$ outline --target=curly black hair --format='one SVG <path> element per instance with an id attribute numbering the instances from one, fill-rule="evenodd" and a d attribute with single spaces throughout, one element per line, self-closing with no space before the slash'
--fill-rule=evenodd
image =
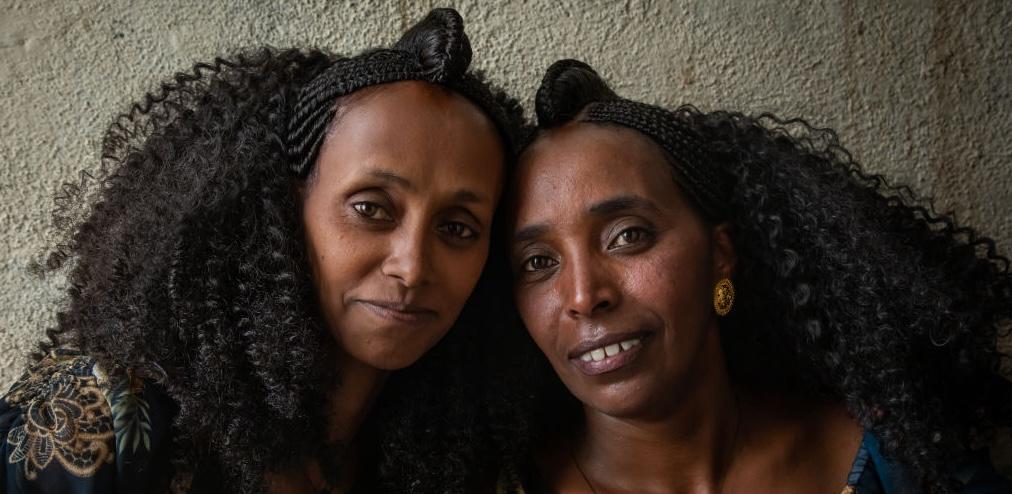
<path id="1" fill-rule="evenodd" d="M 648 136 L 666 150 L 674 179 L 709 222 L 730 222 L 738 258 L 735 309 L 720 321 L 721 338 L 733 381 L 739 386 L 839 399 L 864 428 L 877 435 L 886 454 L 905 464 L 933 493 L 953 490 L 951 467 L 990 443 L 997 428 L 1012 421 L 1012 384 L 999 373 L 1010 357 L 1000 352 L 997 339 L 1012 332 L 1012 281 L 1008 259 L 999 255 L 993 240 L 955 222 L 951 215 L 939 214 L 907 187 L 892 186 L 880 175 L 865 172 L 830 129 L 816 128 L 801 119 L 782 119 L 766 113 L 755 117 L 728 111 L 703 112 L 688 105 L 672 111 L 619 98 L 588 65 L 575 61 L 560 61 L 549 69 L 538 92 L 537 106 L 540 130 L 575 121 L 632 127 Z M 535 377 L 550 384 L 538 388 L 542 425 L 559 417 L 546 417 L 556 409 L 574 413 L 574 403 L 545 361 Z"/>
<path id="2" fill-rule="evenodd" d="M 340 380 L 329 369 L 335 345 L 318 312 L 294 187 L 307 173 L 293 176 L 292 110 L 311 84 L 331 68 L 354 59 L 317 50 L 261 48 L 194 65 L 191 72 L 177 74 L 114 120 L 103 139 L 101 167 L 64 186 L 52 218 L 63 240 L 41 258 L 40 273 L 66 273 L 68 286 L 63 304 L 36 358 L 59 346 L 72 346 L 93 357 L 114 380 L 136 369 L 157 367 L 167 377 L 163 387 L 177 406 L 173 427 L 174 489 L 262 492 L 267 471 L 281 471 L 325 452 L 322 412 L 325 393 Z M 371 447 L 358 478 L 368 491 L 427 492 L 463 492 L 487 480 L 495 453 L 507 439 L 490 424 L 488 383 L 495 379 L 486 366 L 510 312 L 503 273 L 508 269 L 501 263 L 489 263 L 456 324 L 444 339 L 413 366 L 392 375 L 361 432 Z M 522 111 L 517 102 L 489 85 L 479 73 L 466 73 L 470 47 L 455 87 L 485 110 L 502 133 L 507 164 L 514 160 L 509 133 L 522 124 Z M 404 57 L 393 50 L 365 52 L 362 56 Z M 506 258 L 494 244 L 489 258 Z"/>

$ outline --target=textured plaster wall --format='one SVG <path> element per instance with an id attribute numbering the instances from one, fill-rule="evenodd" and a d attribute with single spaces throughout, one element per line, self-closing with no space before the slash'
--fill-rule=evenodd
<path id="1" fill-rule="evenodd" d="M 113 1 L 0 0 L 0 263 L 0 388 L 6 388 L 25 361 L 24 356 L 51 321 L 59 280 L 37 280 L 25 268 L 46 243 L 51 193 L 80 170 L 97 167 L 97 145 L 111 116 L 172 73 L 223 52 L 258 44 L 319 46 L 346 53 L 393 41 L 407 25 L 435 6 L 450 4 L 463 13 L 475 52 L 475 64 L 529 103 L 543 69 L 557 58 L 574 57 L 588 61 L 606 75 L 623 95 L 669 105 L 692 103 L 704 109 L 725 108 L 803 117 L 818 125 L 834 127 L 865 167 L 935 198 L 940 210 L 956 209 L 959 218 L 997 238 L 1003 252 L 1009 254 L 1012 237 L 1012 98 L 1012 2 L 1002 1 L 721 1 L 704 0 L 599 2 L 570 0 L 409 2 L 403 1 L 340 2 L 336 0 L 203 2 L 181 0 Z"/>

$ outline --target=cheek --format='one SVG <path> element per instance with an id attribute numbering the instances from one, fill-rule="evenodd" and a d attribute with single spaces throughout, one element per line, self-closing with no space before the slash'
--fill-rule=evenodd
<path id="1" fill-rule="evenodd" d="M 341 298 L 371 271 L 377 267 L 382 258 L 383 247 L 368 236 L 356 231 L 338 218 L 329 218 L 322 222 L 317 215 L 315 222 L 304 216 L 304 224 L 306 232 L 306 249 L 319 301 L 328 314 L 329 320 L 339 315 L 334 313 L 341 304 Z"/>
<path id="2" fill-rule="evenodd" d="M 517 307 L 524 325 L 531 337 L 542 352 L 549 356 L 553 355 L 552 348 L 554 348 L 556 332 L 553 328 L 553 323 L 556 304 L 553 296 L 556 292 L 550 288 L 538 287 L 524 287 L 515 291 L 515 299 L 517 303 Z"/>
<path id="3" fill-rule="evenodd" d="M 645 302 L 659 313 L 667 315 L 668 322 L 684 329 L 685 324 L 696 325 L 707 314 L 709 259 L 706 255 L 698 255 L 683 248 L 663 247 L 655 250 L 658 254 L 644 264 L 644 269 L 637 270 L 633 282 L 636 287 L 629 287 L 629 291 L 635 291 L 641 302 Z"/>

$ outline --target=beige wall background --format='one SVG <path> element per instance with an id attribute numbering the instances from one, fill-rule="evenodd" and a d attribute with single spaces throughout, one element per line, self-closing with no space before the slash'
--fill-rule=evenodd
<path id="1" fill-rule="evenodd" d="M 1009 254 L 1012 225 L 1012 2 L 955 0 L 878 2 L 873 0 L 647 1 L 530 0 L 510 2 L 448 1 L 214 1 L 0 0 L 0 243 L 0 388 L 6 389 L 25 363 L 25 356 L 51 322 L 61 280 L 40 280 L 27 273 L 28 264 L 47 244 L 52 192 L 79 171 L 97 168 L 98 143 L 112 116 L 176 71 L 187 70 L 193 62 L 252 45 L 317 46 L 346 54 L 394 41 L 404 29 L 434 6 L 453 5 L 463 14 L 475 53 L 475 66 L 510 89 L 529 106 L 543 70 L 555 59 L 569 57 L 587 60 L 628 97 L 669 105 L 692 103 L 704 109 L 734 109 L 750 113 L 770 111 L 838 129 L 843 141 L 869 170 L 910 185 L 923 195 L 934 196 L 939 210 L 956 210 L 958 218 L 996 238 L 1002 252 Z"/>

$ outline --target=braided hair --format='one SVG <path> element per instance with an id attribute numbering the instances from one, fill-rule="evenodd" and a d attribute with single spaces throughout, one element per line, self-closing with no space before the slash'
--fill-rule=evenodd
<path id="1" fill-rule="evenodd" d="M 864 172 L 830 129 L 816 129 L 801 119 L 785 120 L 765 113 L 756 118 L 725 110 L 706 113 L 686 105 L 673 111 L 619 98 L 592 68 L 581 62 L 564 59 L 548 69 L 536 97 L 539 129 L 580 122 L 627 127 L 644 134 L 666 152 L 673 180 L 708 222 L 730 222 L 739 260 L 735 309 L 720 321 L 721 338 L 733 382 L 739 385 L 799 394 L 828 396 L 841 401 L 861 425 L 879 438 L 884 453 L 906 465 L 933 493 L 954 490 L 951 467 L 991 442 L 997 426 L 1007 425 L 1012 417 L 1012 385 L 998 374 L 1009 356 L 998 351 L 997 338 L 1008 337 L 1012 326 L 1012 277 L 1007 259 L 998 255 L 994 241 L 934 211 L 907 188 L 890 186 L 882 176 Z M 537 378 L 550 383 L 539 388 L 542 416 L 574 404 L 546 363 Z"/>
<path id="2" fill-rule="evenodd" d="M 103 138 L 101 168 L 63 186 L 53 217 L 64 239 L 39 263 L 42 273 L 66 272 L 68 288 L 56 322 L 36 358 L 59 346 L 74 346 L 94 358 L 113 379 L 123 379 L 133 369 L 158 366 L 167 377 L 163 387 L 176 406 L 172 439 L 173 487 L 178 489 L 253 492 L 263 491 L 267 472 L 285 470 L 325 454 L 323 406 L 325 395 L 340 379 L 331 372 L 335 344 L 318 313 L 293 186 L 311 175 L 322 138 L 347 96 L 362 88 L 399 80 L 420 80 L 444 86 L 469 98 L 497 125 L 508 164 L 513 162 L 515 134 L 523 119 L 519 104 L 485 82 L 480 74 L 467 72 L 472 53 L 458 13 L 439 8 L 406 33 L 395 46 L 346 57 L 315 50 L 265 48 L 194 65 L 192 72 L 177 74 L 113 121 Z M 495 265 L 488 267 L 449 334 L 414 366 L 392 375 L 361 432 L 372 448 L 359 476 L 369 491 L 460 492 L 487 474 L 483 469 L 497 449 L 486 416 L 483 357 L 505 318 Z"/>

